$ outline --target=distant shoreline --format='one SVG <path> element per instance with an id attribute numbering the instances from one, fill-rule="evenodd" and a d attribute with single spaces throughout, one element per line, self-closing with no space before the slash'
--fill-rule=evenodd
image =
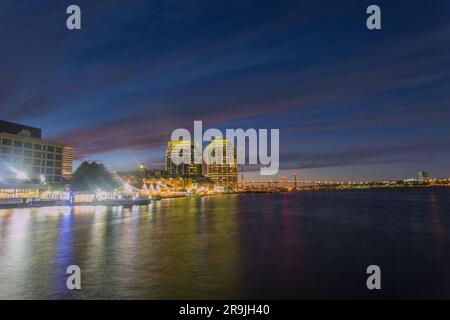
<path id="1" fill-rule="evenodd" d="M 395 185 L 389 186 L 385 185 L 373 186 L 364 186 L 366 185 L 360 186 L 356 185 L 349 187 L 339 187 L 331 185 L 327 186 L 328 185 L 321 185 L 319 186 L 303 187 L 299 187 L 297 191 L 344 191 L 361 190 L 384 189 L 418 189 L 441 188 L 450 188 L 450 185 L 403 185 L 405 186 L 399 185 Z"/>

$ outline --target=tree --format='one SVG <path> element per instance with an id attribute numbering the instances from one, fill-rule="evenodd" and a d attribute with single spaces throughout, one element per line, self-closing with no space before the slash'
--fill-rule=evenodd
<path id="1" fill-rule="evenodd" d="M 103 164 L 99 164 L 95 162 L 84 161 L 78 168 L 75 172 L 73 176 L 71 186 L 73 191 L 90 191 L 90 192 L 99 190 L 106 191 L 112 191 L 119 186 L 111 173 L 107 170 Z"/>

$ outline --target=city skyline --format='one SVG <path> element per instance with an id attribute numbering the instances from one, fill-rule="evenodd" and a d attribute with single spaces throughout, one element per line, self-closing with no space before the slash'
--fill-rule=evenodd
<path id="1" fill-rule="evenodd" d="M 230 317 L 280 318 L 284 312 L 299 313 L 301 301 L 362 300 L 366 301 L 450 299 L 450 217 L 447 212 L 450 205 L 450 1 L 386 0 L 323 0 L 229 1 L 186 0 L 2 0 L 0 6 L 0 293 L 0 300 L 143 301 L 151 314 L 153 305 L 160 306 L 165 317 L 225 318 Z"/>
<path id="2" fill-rule="evenodd" d="M 172 130 L 185 127 L 190 130 L 194 120 L 202 120 L 207 127 L 228 128 L 280 128 L 280 176 L 296 173 L 305 179 L 326 180 L 364 180 L 414 177 L 418 170 L 425 170 L 435 177 L 449 177 L 450 171 L 447 162 L 450 144 L 448 128 L 450 80 L 446 71 L 450 66 L 448 3 L 444 1 L 427 4 L 412 1 L 407 5 L 378 1 L 383 11 L 383 29 L 372 33 L 365 28 L 365 1 L 349 1 L 344 4 L 288 2 L 265 4 L 254 2 L 227 2 L 226 6 L 169 1 L 164 4 L 137 2 L 132 6 L 120 1 L 112 1 L 106 4 L 77 1 L 83 12 L 83 29 L 70 33 L 64 28 L 66 1 L 53 5 L 32 1 L 25 3 L 5 1 L 0 16 L 2 40 L 0 94 L 2 119 L 45 129 L 45 138 L 75 147 L 76 167 L 82 160 L 99 160 L 116 171 L 133 170 L 143 163 L 150 168 L 163 168 L 165 150 Z"/>
<path id="3" fill-rule="evenodd" d="M 5 166 L 6 171 L 2 173 L 0 180 L 9 176 L 17 178 L 20 174 L 27 179 L 36 180 L 41 179 L 41 182 L 54 181 L 52 177 L 46 178 L 47 174 L 53 175 L 53 167 L 48 171 L 44 165 L 52 167 L 53 163 L 42 162 L 42 157 L 47 160 L 47 148 L 44 146 L 44 154 L 41 155 L 42 145 L 55 145 L 61 146 L 59 153 L 62 153 L 61 163 L 57 165 L 66 181 L 71 181 L 72 173 L 83 167 L 81 163 L 78 168 L 73 167 L 74 152 L 72 147 L 63 145 L 57 142 L 42 139 L 43 129 L 0 120 L 1 164 Z M 164 158 L 164 169 L 156 167 L 149 171 L 145 164 L 140 163 L 138 167 L 121 172 L 112 169 L 114 174 L 124 175 L 129 174 L 133 175 L 137 172 L 143 170 L 147 172 L 159 172 L 152 176 L 162 175 L 166 177 L 200 178 L 207 177 L 212 181 L 217 180 L 207 172 L 213 168 L 219 171 L 231 169 L 230 173 L 233 178 L 232 186 L 239 181 L 250 183 L 255 181 L 276 182 L 286 182 L 291 181 L 307 183 L 341 184 L 354 183 L 366 184 L 376 182 L 392 182 L 397 179 L 369 179 L 360 182 L 342 179 L 340 181 L 327 179 L 323 180 L 298 180 L 298 172 L 293 172 L 291 176 L 266 175 L 256 179 L 248 174 L 248 167 L 258 168 L 260 165 L 238 164 L 236 150 L 231 164 L 215 164 L 211 166 L 203 162 L 203 157 L 195 159 L 195 152 L 204 153 L 200 150 L 194 151 L 195 143 L 191 140 L 172 140 L 167 142 L 167 147 Z M 205 148 L 218 148 L 224 152 L 222 162 L 230 161 L 226 154 L 228 139 L 217 137 L 205 144 Z M 175 164 L 171 158 L 173 151 L 176 155 L 185 148 L 191 149 L 189 154 L 192 164 Z M 404 181 L 417 182 L 417 178 L 423 180 L 450 179 L 445 177 L 429 177 L 428 171 L 418 170 L 416 178 L 404 179 L 398 179 Z M 100 161 L 84 159 L 82 163 L 96 163 Z M 56 147 L 49 147 L 50 154 L 54 151 Z M 50 159 L 55 158 L 52 153 Z M 222 179 L 218 177 L 217 183 Z M 235 140 L 235 144 L 240 142 Z"/>

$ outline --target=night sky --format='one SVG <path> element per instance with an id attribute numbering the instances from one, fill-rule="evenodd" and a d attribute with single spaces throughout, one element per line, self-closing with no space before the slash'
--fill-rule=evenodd
<path id="1" fill-rule="evenodd" d="M 1 0 L 0 8 L 0 119 L 43 128 L 45 138 L 66 143 L 75 147 L 77 163 L 85 159 L 102 161 L 113 170 L 135 169 L 141 161 L 150 168 L 163 167 L 164 151 L 172 130 L 183 127 L 192 130 L 194 120 L 202 120 L 205 128 L 280 128 L 281 175 L 291 175 L 294 171 L 303 179 L 337 179 L 354 180 L 415 177 L 417 170 L 425 170 L 435 177 L 450 176 L 450 0 L 420 1 L 230 1 L 129 1 L 33 1 Z M 66 27 L 66 7 L 71 4 L 80 5 L 82 12 L 82 31 L 69 31 Z M 370 31 L 366 28 L 366 7 L 376 3 L 382 8 L 382 30 Z"/>

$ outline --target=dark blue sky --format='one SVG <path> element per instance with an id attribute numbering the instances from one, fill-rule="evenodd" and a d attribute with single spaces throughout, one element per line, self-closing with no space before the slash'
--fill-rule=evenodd
<path id="1" fill-rule="evenodd" d="M 450 176 L 450 1 L 230 1 L 112 1 L 31 1 L 2 0 L 0 4 L 0 118 L 43 128 L 45 137 L 74 145 L 78 160 L 100 160 L 116 170 L 131 169 L 143 161 L 150 168 L 162 166 L 164 149 L 172 131 L 181 127 L 192 128 L 193 120 L 203 120 L 205 127 L 232 128 L 281 128 L 281 174 L 289 175 L 296 171 L 303 178 L 326 179 L 373 179 L 413 177 L 418 169 L 428 170 L 432 176 Z M 378 4 L 382 10 L 382 30 L 370 31 L 365 28 L 366 9 L 369 4 Z M 68 31 L 65 24 L 67 7 L 76 3 L 82 8 L 82 31 Z"/>

